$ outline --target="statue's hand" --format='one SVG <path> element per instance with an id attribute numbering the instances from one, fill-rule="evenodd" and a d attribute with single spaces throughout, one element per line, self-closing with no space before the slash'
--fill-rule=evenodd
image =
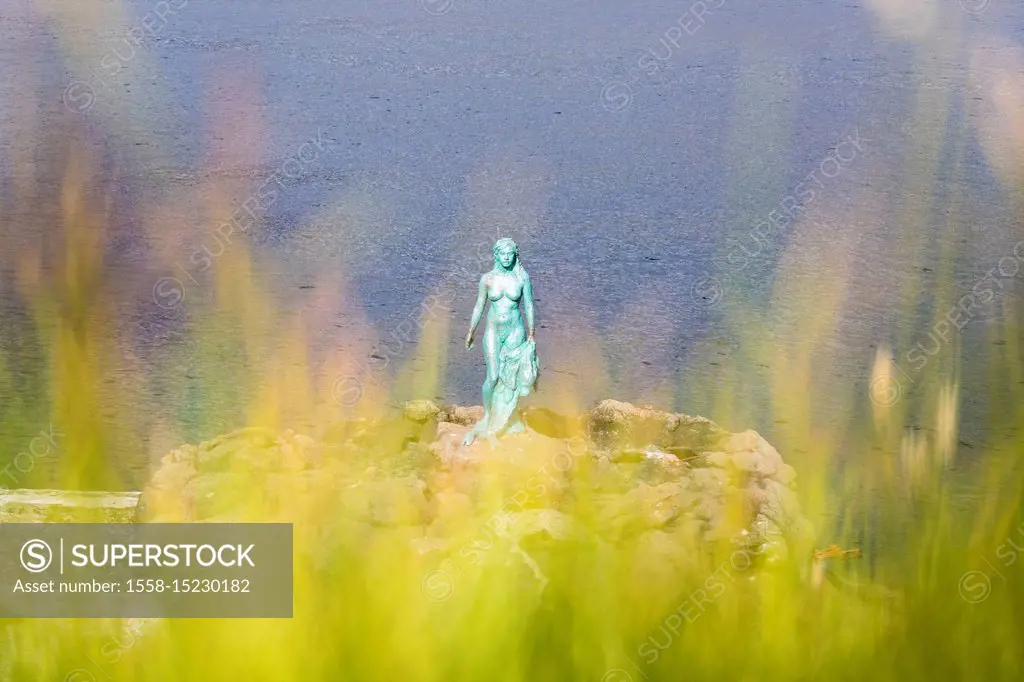
<path id="1" fill-rule="evenodd" d="M 473 345 L 474 341 L 474 334 L 472 330 L 466 335 L 465 345 L 466 349 L 471 349 Z"/>

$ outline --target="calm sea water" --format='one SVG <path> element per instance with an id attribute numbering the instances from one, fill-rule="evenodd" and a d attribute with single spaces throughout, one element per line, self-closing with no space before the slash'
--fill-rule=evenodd
<path id="1" fill-rule="evenodd" d="M 585 403 L 607 396 L 710 416 L 735 429 L 756 428 L 798 462 L 807 445 L 788 440 L 785 427 L 803 416 L 818 428 L 844 435 L 871 415 L 869 378 L 878 346 L 892 346 L 898 363 L 896 400 L 918 401 L 943 366 L 928 353 L 934 321 L 1012 251 L 1019 236 L 1011 167 L 1021 162 L 1019 99 L 1024 80 L 1024 8 L 998 0 L 838 3 L 585 1 L 501 2 L 478 0 L 172 2 L 171 12 L 140 2 L 99 2 L 90 16 L 59 9 L 45 16 L 26 0 L 6 0 L 0 13 L 0 149 L 4 197 L 25 191 L 25 158 L 60 169 L 60 149 L 40 142 L 49 129 L 74 130 L 115 180 L 110 267 L 137 297 L 118 317 L 137 350 L 127 362 L 154 374 L 149 388 L 196 441 L 238 424 L 238 410 L 204 403 L 202 418 L 175 403 L 162 373 L 191 371 L 160 361 L 186 333 L 214 323 L 186 312 L 213 296 L 178 273 L 187 297 L 172 315 L 152 302 L 152 282 L 172 268 L 194 270 L 197 247 L 219 248 L 212 230 L 155 268 L 140 268 L 158 249 L 141 206 L 163 203 L 170 231 L 202 222 L 201 207 L 177 199 L 207 182 L 264 181 L 306 153 L 245 239 L 257 250 L 254 280 L 285 295 L 295 309 L 322 304 L 324 281 L 338 285 L 337 299 L 314 324 L 311 347 L 358 347 L 369 373 L 382 378 L 414 351 L 395 331 L 412 319 L 439 282 L 451 283 L 453 297 L 430 314 L 450 320 L 446 382 L 435 398 L 477 402 L 483 358 L 460 348 L 488 247 L 499 236 L 513 236 L 535 284 L 543 385 L 533 404 L 561 405 L 566 393 Z M 998 275 L 1000 288 L 947 343 L 961 348 L 961 455 L 966 458 L 1013 433 L 998 418 L 1014 382 L 993 380 L 988 368 L 997 356 L 1006 362 L 1001 316 L 1020 309 L 1015 275 Z M 5 344 L 25 359 L 35 352 L 18 330 L 30 325 L 15 283 L 16 258 L 5 256 Z M 110 447 L 127 487 L 139 486 L 154 453 L 143 443 Z M 39 221 L 5 203 L 12 254 L 38 237 Z M 46 384 L 33 363 L 14 364 L 8 393 Z M 39 424 L 5 423 L 9 443 L 33 436 Z M 147 28 L 140 47 L 124 42 L 133 27 Z M 241 205 L 252 190 L 227 190 L 230 205 Z M 930 430 L 927 403 L 911 421 Z M 857 452 L 857 438 L 839 438 L 848 454 Z"/>

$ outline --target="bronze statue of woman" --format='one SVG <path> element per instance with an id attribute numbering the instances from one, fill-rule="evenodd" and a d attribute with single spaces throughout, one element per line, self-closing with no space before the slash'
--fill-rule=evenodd
<path id="1" fill-rule="evenodd" d="M 516 244 L 510 238 L 501 238 L 493 247 L 495 263 L 493 269 L 481 276 L 478 294 L 465 343 L 467 349 L 472 347 L 476 330 L 480 322 L 486 301 L 490 301 L 483 341 L 487 373 L 482 388 L 484 416 L 466 435 L 463 444 L 468 445 L 478 436 L 489 437 L 523 431 L 525 427 L 518 415 L 517 406 L 519 398 L 529 394 L 535 387 L 539 371 L 534 334 L 534 308 L 530 278 L 522 265 Z"/>

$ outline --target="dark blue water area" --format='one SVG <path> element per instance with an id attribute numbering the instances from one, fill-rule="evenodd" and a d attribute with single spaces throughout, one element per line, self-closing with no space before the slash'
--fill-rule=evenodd
<path id="1" fill-rule="evenodd" d="M 130 265 L 154 258 L 159 248 L 139 228 L 143 205 L 219 183 L 237 207 L 314 139 L 325 147 L 282 184 L 244 240 L 254 248 L 256 280 L 269 286 L 310 286 L 320 272 L 337 272 L 375 332 L 377 355 L 442 280 L 453 284 L 446 381 L 437 398 L 476 403 L 483 358 L 460 349 L 480 273 L 489 268 L 488 247 L 501 235 L 516 239 L 536 290 L 541 358 L 547 389 L 533 398 L 540 405 L 590 370 L 575 362 L 569 338 L 596 334 L 609 382 L 578 398 L 584 403 L 609 396 L 714 417 L 733 429 L 756 428 L 772 441 L 781 436 L 774 387 L 784 357 L 813 355 L 814 395 L 807 398 L 816 423 L 854 434 L 871 415 L 866 389 L 876 348 L 888 344 L 902 361 L 933 325 L 943 277 L 965 291 L 1015 243 L 1011 196 L 976 133 L 978 87 L 971 77 L 968 48 L 974 40 L 1021 42 L 1021 8 L 996 3 L 982 16 L 939 10 L 931 36 L 914 34 L 927 20 L 885 16 L 863 3 L 713 1 L 702 18 L 692 2 L 505 2 L 457 0 L 440 16 L 438 3 L 233 0 L 208 4 L 192 0 L 155 27 L 139 53 L 109 78 L 101 66 L 127 30 L 152 11 L 152 2 L 113 3 L 126 12 L 118 24 L 69 25 L 54 17 L 0 20 L 3 35 L 20 37 L 0 49 L 0 67 L 13 76 L 30 54 L 41 129 L 79 131 L 116 185 L 112 261 Z M 966 359 L 961 379 L 964 456 L 1009 432 L 994 432 L 992 418 L 1005 391 L 984 373 L 994 344 L 989 308 L 958 336 Z M 151 307 L 152 271 L 125 280 L 139 295 L 123 322 L 133 326 L 142 360 L 156 373 L 166 371 L 160 360 L 205 321 Z M 805 219 L 755 236 L 785 201 L 809 186 L 817 192 L 803 203 Z M 73 116 L 63 100 L 69 82 L 99 74 L 93 106 Z M 322 347 L 353 345 L 343 319 L 313 333 Z M 214 227 L 173 261 L 188 271 L 197 248 L 220 248 Z M 175 206 L 183 225 L 203 221 L 199 205 Z M 833 178 L 823 176 L 826 161 L 838 152 L 850 159 Z M 0 155 L 12 160 L 19 130 L 0 137 Z M 4 197 L 15 191 L 17 167 L 4 164 Z M 813 321 L 816 309 L 835 309 L 833 329 Z M 7 85 L 3 120 L 11 121 L 16 87 Z M 229 429 L 237 415 L 228 409 L 210 424 Z M 189 302 L 209 302 L 213 291 L 198 286 Z M 252 129 L 260 132 L 245 149 L 232 146 Z M 736 396 L 724 407 L 718 396 L 728 387 Z M 911 397 L 928 382 L 906 384 Z M 1020 308 L 1012 286 L 1006 299 Z"/>

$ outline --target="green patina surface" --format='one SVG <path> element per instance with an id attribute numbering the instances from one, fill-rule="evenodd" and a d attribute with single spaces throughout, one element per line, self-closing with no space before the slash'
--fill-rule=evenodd
<path id="1" fill-rule="evenodd" d="M 464 444 L 468 445 L 478 437 L 489 437 L 524 431 L 524 426 L 517 410 L 519 398 L 528 395 L 535 387 L 539 371 L 534 335 L 535 323 L 532 284 L 519 256 L 517 244 L 509 238 L 502 238 L 495 243 L 493 250 L 495 262 L 492 270 L 481 276 L 477 298 L 466 339 L 466 347 L 471 349 L 486 303 L 490 301 L 483 339 L 486 374 L 482 389 L 484 416 L 465 437 Z"/>

